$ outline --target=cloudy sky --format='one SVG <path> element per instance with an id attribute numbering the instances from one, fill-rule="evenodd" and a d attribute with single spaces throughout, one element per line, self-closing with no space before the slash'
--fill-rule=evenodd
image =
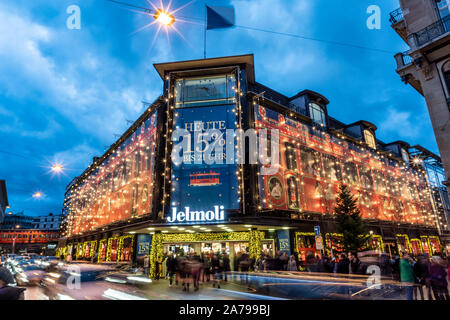
<path id="1" fill-rule="evenodd" d="M 204 0 L 194 1 L 177 13 L 190 23 L 177 22 L 176 26 L 183 36 L 171 31 L 168 40 L 164 32 L 153 41 L 157 26 L 134 32 L 153 21 L 151 17 L 133 12 L 104 0 L 1 0 L 0 8 L 0 179 L 6 179 L 11 210 L 35 215 L 61 211 L 65 187 L 73 177 L 79 174 L 116 139 L 114 135 L 123 133 L 128 125 L 126 120 L 136 120 L 143 110 L 141 100 L 152 101 L 161 93 L 162 83 L 153 67 L 153 63 L 203 58 L 203 29 L 199 22 L 205 15 Z M 395 71 L 394 53 L 404 51 L 408 48 L 390 27 L 388 13 L 398 7 L 398 0 L 371 1 L 361 0 L 344 1 L 316 0 L 207 0 L 210 5 L 235 5 L 237 25 L 258 28 L 386 50 L 392 53 L 364 50 L 238 28 L 208 31 L 208 57 L 254 53 L 256 80 L 289 96 L 307 88 L 319 92 L 330 100 L 329 114 L 346 123 L 364 119 L 378 125 L 377 137 L 386 142 L 401 140 L 420 144 L 438 154 L 437 147 L 424 100 L 412 87 L 404 85 Z M 381 30 L 369 30 L 366 25 L 368 7 L 378 2 L 381 9 Z M 81 30 L 70 30 L 66 27 L 67 9 L 71 4 L 81 7 Z M 48 166 L 56 161 L 64 162 L 65 175 L 51 176 Z M 184 0 L 173 0 L 171 8 L 179 8 L 189 2 Z M 122 0 L 140 6 L 148 6 L 145 0 Z M 46 196 L 40 200 L 32 199 L 32 193 L 42 191 Z"/>

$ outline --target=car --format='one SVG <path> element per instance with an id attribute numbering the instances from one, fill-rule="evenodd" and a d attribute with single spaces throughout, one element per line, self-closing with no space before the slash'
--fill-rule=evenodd
<path id="1" fill-rule="evenodd" d="M 101 276 L 105 281 L 110 282 L 125 284 L 129 284 L 139 286 L 146 286 L 153 282 L 148 276 L 144 274 L 143 268 L 139 268 L 128 265 L 118 266 L 117 270 L 111 271 L 106 273 Z"/>
<path id="2" fill-rule="evenodd" d="M 106 281 L 107 274 L 113 272 L 120 272 L 112 266 L 85 264 L 72 264 L 57 268 L 57 271 L 49 273 L 41 282 L 41 286 L 45 295 L 51 300 L 147 300 L 145 292 L 137 287 L 130 284 L 116 282 Z"/>
<path id="3" fill-rule="evenodd" d="M 21 286 L 29 286 L 38 285 L 43 278 L 45 277 L 46 273 L 44 270 L 42 270 L 40 266 L 35 264 L 28 263 L 21 266 L 21 271 L 16 274 L 16 280 L 18 285 Z"/>

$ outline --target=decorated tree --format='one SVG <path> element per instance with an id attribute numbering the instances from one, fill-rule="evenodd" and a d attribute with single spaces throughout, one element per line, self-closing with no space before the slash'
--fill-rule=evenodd
<path id="1" fill-rule="evenodd" d="M 338 225 L 338 232 L 343 235 L 339 242 L 345 252 L 352 251 L 357 251 L 367 247 L 367 244 L 370 243 L 371 235 L 367 234 L 368 229 L 366 224 L 360 216 L 360 212 L 357 206 L 357 200 L 352 195 L 347 186 L 341 184 L 340 192 L 336 201 L 336 206 L 334 210 Z"/>

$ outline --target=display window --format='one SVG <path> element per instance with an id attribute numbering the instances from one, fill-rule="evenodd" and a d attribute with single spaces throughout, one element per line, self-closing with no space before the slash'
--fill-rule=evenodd
<path id="1" fill-rule="evenodd" d="M 401 254 L 404 252 L 411 253 L 411 251 L 409 241 L 409 237 L 406 235 L 397 235 L 396 237 L 398 249 L 399 253 Z"/>
<path id="2" fill-rule="evenodd" d="M 430 236 L 429 239 L 430 246 L 431 250 L 431 252 L 433 255 L 442 253 L 441 252 L 440 243 L 439 238 L 434 236 Z"/>
<path id="3" fill-rule="evenodd" d="M 110 261 L 117 261 L 118 256 L 118 239 L 113 239 L 111 240 L 110 255 Z"/>
<path id="4" fill-rule="evenodd" d="M 418 239 L 412 239 L 410 240 L 411 246 L 411 251 L 413 255 L 417 256 L 423 253 L 421 246 L 421 241 Z"/>

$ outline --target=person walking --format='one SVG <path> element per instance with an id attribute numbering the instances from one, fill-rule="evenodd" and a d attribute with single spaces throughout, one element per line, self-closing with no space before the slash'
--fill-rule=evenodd
<path id="1" fill-rule="evenodd" d="M 220 261 L 217 255 L 215 254 L 213 254 L 211 260 L 211 272 L 213 275 L 213 287 L 215 287 L 217 283 L 217 289 L 218 288 L 220 288 L 220 274 L 221 272 Z"/>
<path id="2" fill-rule="evenodd" d="M 399 265 L 400 269 L 400 280 L 402 283 L 406 293 L 406 299 L 409 300 L 413 300 L 413 292 L 414 288 L 415 278 L 413 270 L 413 267 L 411 266 L 412 260 L 408 253 L 404 252 L 401 260 Z"/>
<path id="3" fill-rule="evenodd" d="M 145 255 L 144 258 L 143 262 L 144 268 L 144 274 L 147 276 L 149 276 L 149 272 L 150 262 L 149 255 Z"/>
<path id="4" fill-rule="evenodd" d="M 230 261 L 229 255 L 228 254 L 224 252 L 223 255 L 223 278 L 226 283 L 228 278 L 228 274 L 231 270 Z"/>
<path id="5" fill-rule="evenodd" d="M 414 291 L 415 300 L 419 300 L 418 296 L 420 292 L 421 300 L 424 300 L 424 296 L 423 287 L 427 285 L 427 281 L 429 284 L 429 267 L 425 260 L 424 256 L 420 255 L 419 257 L 418 255 L 418 261 L 414 264 L 413 268 L 414 276 L 415 274 L 415 279 L 416 287 Z"/>
<path id="6" fill-rule="evenodd" d="M 173 277 L 175 276 L 176 272 L 177 262 L 175 258 L 174 257 L 172 252 L 170 252 L 166 261 L 166 267 L 168 272 L 169 282 L 169 287 L 171 287 L 173 282 Z"/>
<path id="7" fill-rule="evenodd" d="M 444 262 L 442 258 L 438 256 L 433 256 L 432 259 L 430 269 L 430 282 L 433 293 L 436 300 L 450 300 L 449 295 L 447 277 L 446 266 L 445 268 Z"/>
<path id="8" fill-rule="evenodd" d="M 349 270 L 351 274 L 365 274 L 365 267 L 359 259 L 356 251 L 352 251 L 349 255 L 350 265 L 350 270 Z"/>
<path id="9" fill-rule="evenodd" d="M 336 273 L 341 274 L 349 274 L 349 268 L 350 262 L 345 253 L 341 253 L 338 264 L 337 265 Z"/>
<path id="10" fill-rule="evenodd" d="M 168 272 L 167 267 L 167 263 L 168 255 L 166 255 L 162 263 L 162 277 L 165 279 L 167 279 Z"/>
<path id="11" fill-rule="evenodd" d="M 204 252 L 202 261 L 203 263 L 203 277 L 202 282 L 209 282 L 211 277 L 211 260 L 210 255 L 209 253 L 208 253 L 205 254 Z"/>
<path id="12" fill-rule="evenodd" d="M 291 255 L 289 259 L 287 267 L 287 271 L 298 271 L 297 264 L 296 260 L 294 255 Z"/>
<path id="13" fill-rule="evenodd" d="M 241 283 L 244 282 L 247 284 L 248 282 L 248 274 L 250 267 L 251 263 L 250 258 L 247 252 L 243 252 L 238 261 L 241 273 L 242 273 L 240 277 L 241 281 Z"/>

